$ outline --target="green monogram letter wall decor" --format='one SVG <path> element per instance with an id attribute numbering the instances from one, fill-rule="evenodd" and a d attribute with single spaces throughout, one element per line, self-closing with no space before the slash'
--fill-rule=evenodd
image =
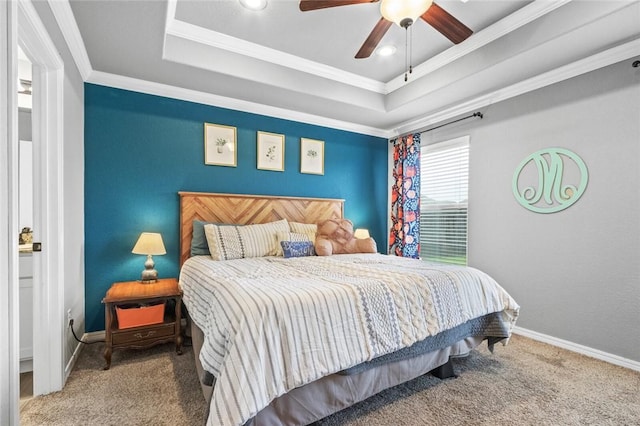
<path id="1" fill-rule="evenodd" d="M 522 206 L 536 213 L 554 213 L 565 209 L 574 204 L 582 195 L 586 188 L 588 180 L 588 173 L 585 163 L 578 155 L 566 149 L 558 148 L 547 148 L 531 154 L 522 161 L 515 171 L 512 184 L 514 196 Z"/>

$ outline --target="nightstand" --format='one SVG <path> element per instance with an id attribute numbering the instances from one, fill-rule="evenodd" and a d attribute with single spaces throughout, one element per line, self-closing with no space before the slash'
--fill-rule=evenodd
<path id="1" fill-rule="evenodd" d="M 174 341 L 176 345 L 176 352 L 182 355 L 181 315 L 182 293 L 175 278 L 160 279 L 155 283 L 144 284 L 137 281 L 121 282 L 114 283 L 107 292 L 103 302 L 105 306 L 105 321 L 106 343 L 104 354 L 106 364 L 104 369 L 109 370 L 111 363 L 111 357 L 113 350 L 126 348 L 143 349 L 157 344 Z M 142 306 L 153 305 L 158 303 L 165 303 L 164 316 L 162 322 L 125 328 L 119 327 L 116 309 L 125 306 Z"/>

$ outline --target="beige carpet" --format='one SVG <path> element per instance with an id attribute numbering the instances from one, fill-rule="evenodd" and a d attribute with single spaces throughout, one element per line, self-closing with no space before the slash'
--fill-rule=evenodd
<path id="1" fill-rule="evenodd" d="M 423 376 L 407 384 L 393 388 L 319 422 L 318 426 L 352 425 L 640 425 L 640 373 L 618 367 L 515 335 L 507 347 L 497 346 L 494 354 L 487 352 L 485 344 L 467 358 L 454 362 L 458 378 L 441 381 L 430 376 Z M 195 374 L 192 353 L 188 349 L 182 357 L 176 355 L 171 345 L 163 345 L 144 351 L 114 351 L 111 371 L 103 371 L 102 343 L 85 347 L 63 391 L 32 399 L 23 410 L 21 420 L 23 425 L 201 425 L 205 406 Z"/>

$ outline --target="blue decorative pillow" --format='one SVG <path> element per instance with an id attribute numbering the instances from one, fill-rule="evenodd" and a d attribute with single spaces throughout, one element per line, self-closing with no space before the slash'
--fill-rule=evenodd
<path id="1" fill-rule="evenodd" d="M 316 255 L 314 247 L 313 242 L 309 241 L 281 241 L 281 245 L 283 249 L 285 259 L 286 258 L 297 257 L 312 256 Z"/>
<path id="2" fill-rule="evenodd" d="M 198 220 L 194 220 L 192 226 L 193 224 L 193 231 L 191 245 L 191 256 L 202 255 L 209 255 L 210 253 L 208 243 L 205 235 L 204 226 L 207 222 L 200 221 Z"/>

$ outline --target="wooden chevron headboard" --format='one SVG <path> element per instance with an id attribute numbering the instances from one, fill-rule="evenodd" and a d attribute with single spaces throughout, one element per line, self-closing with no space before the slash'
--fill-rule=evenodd
<path id="1" fill-rule="evenodd" d="M 265 223 L 282 219 L 296 222 L 313 223 L 332 218 L 342 218 L 344 213 L 344 199 L 333 199 L 269 196 L 215 193 L 179 192 L 180 200 L 180 266 L 189 258 L 193 229 L 192 225 L 194 220 L 199 220 L 209 222 L 245 225 L 246 224 Z"/>

